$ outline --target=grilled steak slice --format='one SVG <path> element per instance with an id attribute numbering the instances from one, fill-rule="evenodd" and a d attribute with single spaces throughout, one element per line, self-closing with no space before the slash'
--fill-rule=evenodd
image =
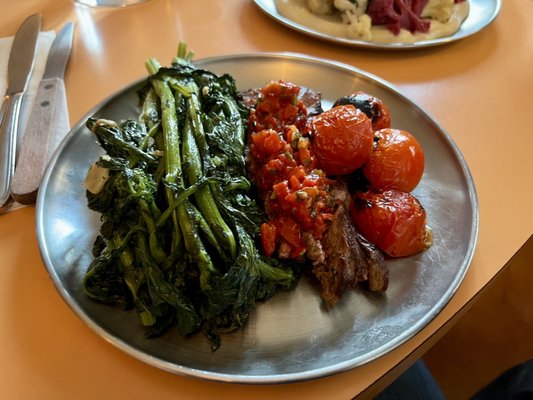
<path id="1" fill-rule="evenodd" d="M 248 109 L 252 108 L 256 105 L 260 95 L 260 89 L 255 88 L 251 88 L 243 91 L 240 91 L 238 95 L 239 99 L 244 106 Z"/>
<path id="2" fill-rule="evenodd" d="M 331 224 L 323 238 L 322 243 L 326 257 L 324 263 L 318 263 L 313 266 L 313 272 L 320 284 L 321 288 L 321 295 L 327 306 L 332 307 L 340 300 L 345 292 L 355 288 L 358 282 L 366 280 L 367 274 L 365 267 L 365 257 L 359 245 L 357 234 L 355 229 L 343 207 L 339 207 Z"/>
<path id="3" fill-rule="evenodd" d="M 368 289 L 371 291 L 385 291 L 388 286 L 388 269 L 385 263 L 384 256 L 378 248 L 367 240 L 364 236 L 358 233 L 358 241 L 365 257 L 365 262 L 368 269 Z"/>
<path id="4" fill-rule="evenodd" d="M 308 116 L 313 116 L 321 114 L 324 111 L 321 104 L 321 94 L 311 89 L 302 86 L 298 97 L 303 103 L 307 109 L 308 113 Z"/>
<path id="5" fill-rule="evenodd" d="M 357 230 L 348 213 L 350 197 L 345 184 L 339 184 L 331 191 L 339 202 L 334 219 L 320 242 L 320 248 L 321 252 L 317 252 L 318 245 L 313 245 L 313 252 L 308 250 L 308 254 L 320 254 L 320 257 L 311 258 L 313 262 L 313 273 L 321 286 L 321 296 L 328 307 L 332 307 L 342 298 L 344 293 L 355 288 L 359 282 L 367 282 L 369 290 L 376 291 L 383 291 L 387 288 L 388 280 L 388 272 L 386 268 L 384 258 L 380 251 L 363 237 Z"/>

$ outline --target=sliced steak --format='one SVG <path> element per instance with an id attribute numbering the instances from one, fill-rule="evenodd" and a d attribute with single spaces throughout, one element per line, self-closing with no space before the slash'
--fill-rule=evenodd
<path id="1" fill-rule="evenodd" d="M 308 254 L 320 254 L 319 257 L 310 257 L 313 262 L 313 272 L 320 285 L 322 298 L 328 307 L 332 307 L 342 298 L 344 293 L 355 288 L 360 282 L 367 282 L 369 290 L 376 291 L 385 291 L 388 283 L 388 273 L 383 256 L 379 250 L 362 236 L 357 230 L 348 213 L 350 197 L 345 184 L 339 184 L 331 190 L 338 202 L 338 206 L 333 221 L 320 242 L 320 246 L 314 245 L 311 253 L 308 248 Z M 316 252 L 318 247 L 322 252 Z"/>
<path id="2" fill-rule="evenodd" d="M 365 262 L 368 269 L 368 289 L 371 291 L 385 291 L 388 286 L 388 271 L 383 254 L 375 245 L 371 243 L 362 235 L 358 232 L 358 241 L 365 257 Z"/>
<path id="3" fill-rule="evenodd" d="M 303 103 L 306 107 L 308 112 L 308 116 L 313 116 L 318 115 L 324 112 L 321 102 L 321 93 L 315 91 L 311 89 L 302 86 L 298 97 Z"/>
<path id="4" fill-rule="evenodd" d="M 244 107 L 248 109 L 252 108 L 255 106 L 260 95 L 260 89 L 255 88 L 251 88 L 243 91 L 240 91 L 238 96 L 240 100 Z"/>

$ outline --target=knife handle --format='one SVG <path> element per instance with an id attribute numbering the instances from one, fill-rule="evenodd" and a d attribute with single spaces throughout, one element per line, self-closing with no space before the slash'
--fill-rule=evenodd
<path id="1" fill-rule="evenodd" d="M 11 95 L 5 95 L 0 112 L 1 118 L 0 129 L 0 212 L 11 203 L 10 185 L 15 168 L 16 152 L 19 125 L 19 121 L 21 106 L 23 96 L 22 92 Z"/>
<path id="2" fill-rule="evenodd" d="M 51 78 L 40 81 L 32 110 L 19 151 L 14 175 L 11 184 L 11 194 L 14 200 L 22 204 L 34 204 L 44 172 L 53 154 L 70 128 L 65 88 L 63 80 L 59 78 Z"/>

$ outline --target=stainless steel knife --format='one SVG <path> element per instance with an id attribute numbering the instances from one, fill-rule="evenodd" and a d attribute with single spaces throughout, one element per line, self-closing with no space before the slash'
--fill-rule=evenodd
<path id="1" fill-rule="evenodd" d="M 69 117 L 63 76 L 71 50 L 74 24 L 70 22 L 63 27 L 55 39 L 51 46 L 42 80 L 39 84 L 34 103 L 18 154 L 15 172 L 11 184 L 11 194 L 14 200 L 22 204 L 34 204 L 45 169 L 58 145 L 70 129 Z"/>
<path id="2" fill-rule="evenodd" d="M 23 98 L 31 73 L 34 62 L 34 58 L 37 39 L 41 28 L 41 14 L 34 14 L 25 20 L 15 35 L 10 53 L 8 64 L 8 85 L 0 113 L 0 211 L 11 202 L 10 187 L 11 179 L 15 169 L 16 147 L 18 135 L 20 111 Z"/>

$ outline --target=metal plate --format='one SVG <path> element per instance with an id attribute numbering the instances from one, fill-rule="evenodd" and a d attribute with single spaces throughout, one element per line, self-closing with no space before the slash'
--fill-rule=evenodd
<path id="1" fill-rule="evenodd" d="M 445 44 L 465 38 L 478 32 L 487 26 L 495 19 L 499 12 L 501 7 L 501 0 L 468 0 L 470 4 L 470 11 L 468 16 L 456 33 L 450 36 L 429 40 L 425 40 L 407 44 L 397 43 L 377 43 L 366 41 L 339 37 L 320 32 L 312 28 L 305 26 L 283 16 L 278 11 L 275 4 L 275 0 L 252 0 L 262 11 L 282 24 L 290 28 L 305 34 L 324 40 L 340 44 L 358 47 L 367 48 L 389 50 L 403 50 L 427 47 L 431 47 Z"/>
<path id="2" fill-rule="evenodd" d="M 255 54 L 208 59 L 196 63 L 217 73 L 229 73 L 236 78 L 240 89 L 262 86 L 270 80 L 282 79 L 317 90 L 323 94 L 325 108 L 329 108 L 335 99 L 357 90 L 363 90 L 381 98 L 389 106 L 394 127 L 406 129 L 418 138 L 426 153 L 426 170 L 415 193 L 427 210 L 428 220 L 434 231 L 434 245 L 427 251 L 417 256 L 390 261 L 390 286 L 385 295 L 372 294 L 360 289 L 351 292 L 331 311 L 324 310 L 319 295 L 309 282 L 302 278 L 295 290 L 281 293 L 257 308 L 243 331 L 222 336 L 222 347 L 212 354 L 208 341 L 200 334 L 184 340 L 174 329 L 159 339 L 145 339 L 135 314 L 100 304 L 89 299 L 82 290 L 82 279 L 91 260 L 90 250 L 99 228 L 99 216 L 87 209 L 83 181 L 90 164 L 102 153 L 92 135 L 84 126 L 86 118 L 93 115 L 118 120 L 139 114 L 136 90 L 142 82 L 134 83 L 95 107 L 68 134 L 48 167 L 37 201 L 37 236 L 44 263 L 60 294 L 77 315 L 97 333 L 125 352 L 149 364 L 175 373 L 221 381 L 245 383 L 273 383 L 297 381 L 327 376 L 368 362 L 392 350 L 421 330 L 437 315 L 450 299 L 463 279 L 472 258 L 478 232 L 478 205 L 473 181 L 461 154 L 449 136 L 429 115 L 387 83 L 374 76 L 346 65 L 308 57 L 288 54 Z"/>

